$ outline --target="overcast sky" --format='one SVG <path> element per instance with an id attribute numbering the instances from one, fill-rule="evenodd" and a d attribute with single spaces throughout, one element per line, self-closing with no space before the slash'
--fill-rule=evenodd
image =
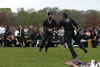
<path id="1" fill-rule="evenodd" d="M 36 10 L 37 10 L 47 7 L 52 7 L 50 8 L 54 7 L 58 7 L 60 9 L 70 9 L 83 10 L 87 10 L 92 9 L 100 11 L 100 0 L 0 0 L 0 8 L 11 8 L 12 10 L 12 11 L 16 12 L 18 8 L 21 8 L 22 7 L 26 10 L 33 8 Z"/>

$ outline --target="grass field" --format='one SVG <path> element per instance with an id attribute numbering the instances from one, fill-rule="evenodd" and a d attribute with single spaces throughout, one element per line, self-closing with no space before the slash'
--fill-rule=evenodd
<path id="1" fill-rule="evenodd" d="M 68 66 L 64 64 L 64 62 L 66 59 L 70 61 L 72 61 L 72 57 L 68 49 L 69 48 L 65 48 L 62 46 L 57 47 L 59 48 L 49 48 L 49 49 L 48 53 L 45 53 L 43 48 L 43 50 L 40 54 L 39 50 L 38 52 L 39 48 L 31 48 L 33 47 L 27 48 L 17 48 L 11 47 L 13 48 L 8 48 L 0 47 L 0 67 L 68 67 Z M 92 60 L 90 59 L 95 59 L 96 61 L 100 61 L 100 47 L 98 48 L 87 48 L 88 52 L 86 55 L 81 49 L 77 48 L 75 48 L 76 53 L 77 52 L 79 60 L 82 61 L 88 62 Z"/>

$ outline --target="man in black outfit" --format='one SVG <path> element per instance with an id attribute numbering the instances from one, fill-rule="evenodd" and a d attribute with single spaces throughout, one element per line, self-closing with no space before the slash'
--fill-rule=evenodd
<path id="1" fill-rule="evenodd" d="M 41 52 L 42 49 L 45 45 L 45 51 L 46 53 L 49 47 L 50 47 L 53 36 L 53 32 L 54 28 L 58 27 L 57 26 L 57 23 L 55 19 L 52 18 L 52 12 L 50 10 L 48 13 L 48 19 L 46 19 L 43 24 L 44 29 L 43 27 L 44 31 L 44 37 L 41 45 L 39 51 Z"/>
<path id="2" fill-rule="evenodd" d="M 60 29 L 63 25 L 65 33 L 64 35 L 64 39 L 65 43 L 67 43 L 69 49 L 74 59 L 75 58 L 77 57 L 76 51 L 75 53 L 73 46 L 72 45 L 72 39 L 73 39 L 78 43 L 80 48 L 84 50 L 85 53 L 87 53 L 87 51 L 81 44 L 77 37 L 75 37 L 75 33 L 74 32 L 75 28 L 78 29 L 78 26 L 72 18 L 68 17 L 66 13 L 64 11 L 63 15 L 63 19 L 60 21 L 59 21 L 58 25 L 58 29 Z"/>

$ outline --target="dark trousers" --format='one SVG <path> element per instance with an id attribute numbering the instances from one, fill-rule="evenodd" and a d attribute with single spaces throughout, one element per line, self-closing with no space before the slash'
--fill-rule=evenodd
<path id="1" fill-rule="evenodd" d="M 67 35 L 66 33 L 65 35 L 65 39 L 64 37 L 65 43 L 67 43 L 69 49 L 73 57 L 73 58 L 77 56 L 77 55 L 73 47 L 72 43 L 72 39 L 78 44 L 80 48 L 84 50 L 84 52 L 88 52 L 87 51 L 84 47 L 80 42 L 80 38 L 79 40 L 78 35 L 76 36 L 74 36 L 74 32 L 72 31 L 68 31 Z"/>
<path id="2" fill-rule="evenodd" d="M 65 43 L 67 43 L 69 49 L 73 57 L 76 57 L 77 55 L 74 49 L 73 48 L 72 42 L 72 38 L 74 34 L 74 32 L 72 31 L 68 31 L 70 32 L 66 33 L 64 39 Z"/>
<path id="3" fill-rule="evenodd" d="M 3 42 L 2 38 L 0 41 L 0 46 L 2 46 Z"/>
<path id="4" fill-rule="evenodd" d="M 40 53 L 43 47 L 45 47 L 45 51 L 46 53 L 48 49 L 52 43 L 52 41 L 51 43 L 53 35 L 50 35 L 46 34 L 45 33 L 44 38 L 41 45 L 40 46 Z"/>
<path id="5" fill-rule="evenodd" d="M 64 36 L 59 36 L 60 44 L 63 45 L 64 43 Z"/>
<path id="6" fill-rule="evenodd" d="M 92 43 L 92 48 L 97 48 L 97 40 L 93 40 L 91 41 Z"/>
<path id="7" fill-rule="evenodd" d="M 12 47 L 11 42 L 12 41 L 6 40 L 6 44 L 5 42 L 6 46 L 4 47 Z"/>
<path id="8" fill-rule="evenodd" d="M 82 43 L 86 49 L 87 47 L 88 49 L 88 42 L 82 42 Z"/>

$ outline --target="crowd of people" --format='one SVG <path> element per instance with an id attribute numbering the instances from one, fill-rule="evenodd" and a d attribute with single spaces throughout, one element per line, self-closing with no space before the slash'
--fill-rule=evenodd
<path id="1" fill-rule="evenodd" d="M 26 25 L 22 26 L 23 25 L 15 26 L 10 25 L 12 26 L 2 25 L 0 27 L 0 46 L 5 47 L 36 47 L 40 46 L 43 38 L 43 33 L 44 35 L 43 31 L 43 27 L 41 25 L 37 26 L 31 25 L 28 27 Z M 96 27 L 90 27 L 86 28 L 80 27 L 79 30 L 78 34 L 80 34 L 80 35 L 79 37 L 81 42 L 84 46 L 85 47 L 87 48 L 90 44 L 92 46 L 90 47 L 96 48 L 99 44 L 100 46 L 100 27 L 98 26 Z M 57 38 L 60 45 L 64 45 L 65 44 L 64 41 L 64 29 L 62 26 L 62 28 L 58 30 L 57 35 L 58 33 L 58 38 Z M 78 44 L 73 41 L 75 40 L 72 40 L 73 45 L 77 45 Z M 52 46 L 57 46 L 57 44 L 55 45 L 53 44 Z"/>
<path id="2" fill-rule="evenodd" d="M 36 27 L 32 25 L 31 24 L 28 28 L 26 25 L 22 26 L 23 25 L 15 26 L 10 25 L 12 26 L 3 25 L 5 26 L 1 25 L 0 28 L 0 45 L 6 47 L 31 47 L 29 46 L 35 47 L 39 46 L 40 42 L 42 38 L 42 27 L 40 26 Z"/>
<path id="3" fill-rule="evenodd" d="M 85 47 L 87 48 L 90 44 L 92 48 L 97 48 L 98 45 L 100 45 L 100 27 L 98 26 L 95 27 L 88 27 L 87 29 L 81 28 L 79 32 L 81 35 L 80 37 L 81 41 L 80 39 L 81 42 L 84 46 Z"/>

